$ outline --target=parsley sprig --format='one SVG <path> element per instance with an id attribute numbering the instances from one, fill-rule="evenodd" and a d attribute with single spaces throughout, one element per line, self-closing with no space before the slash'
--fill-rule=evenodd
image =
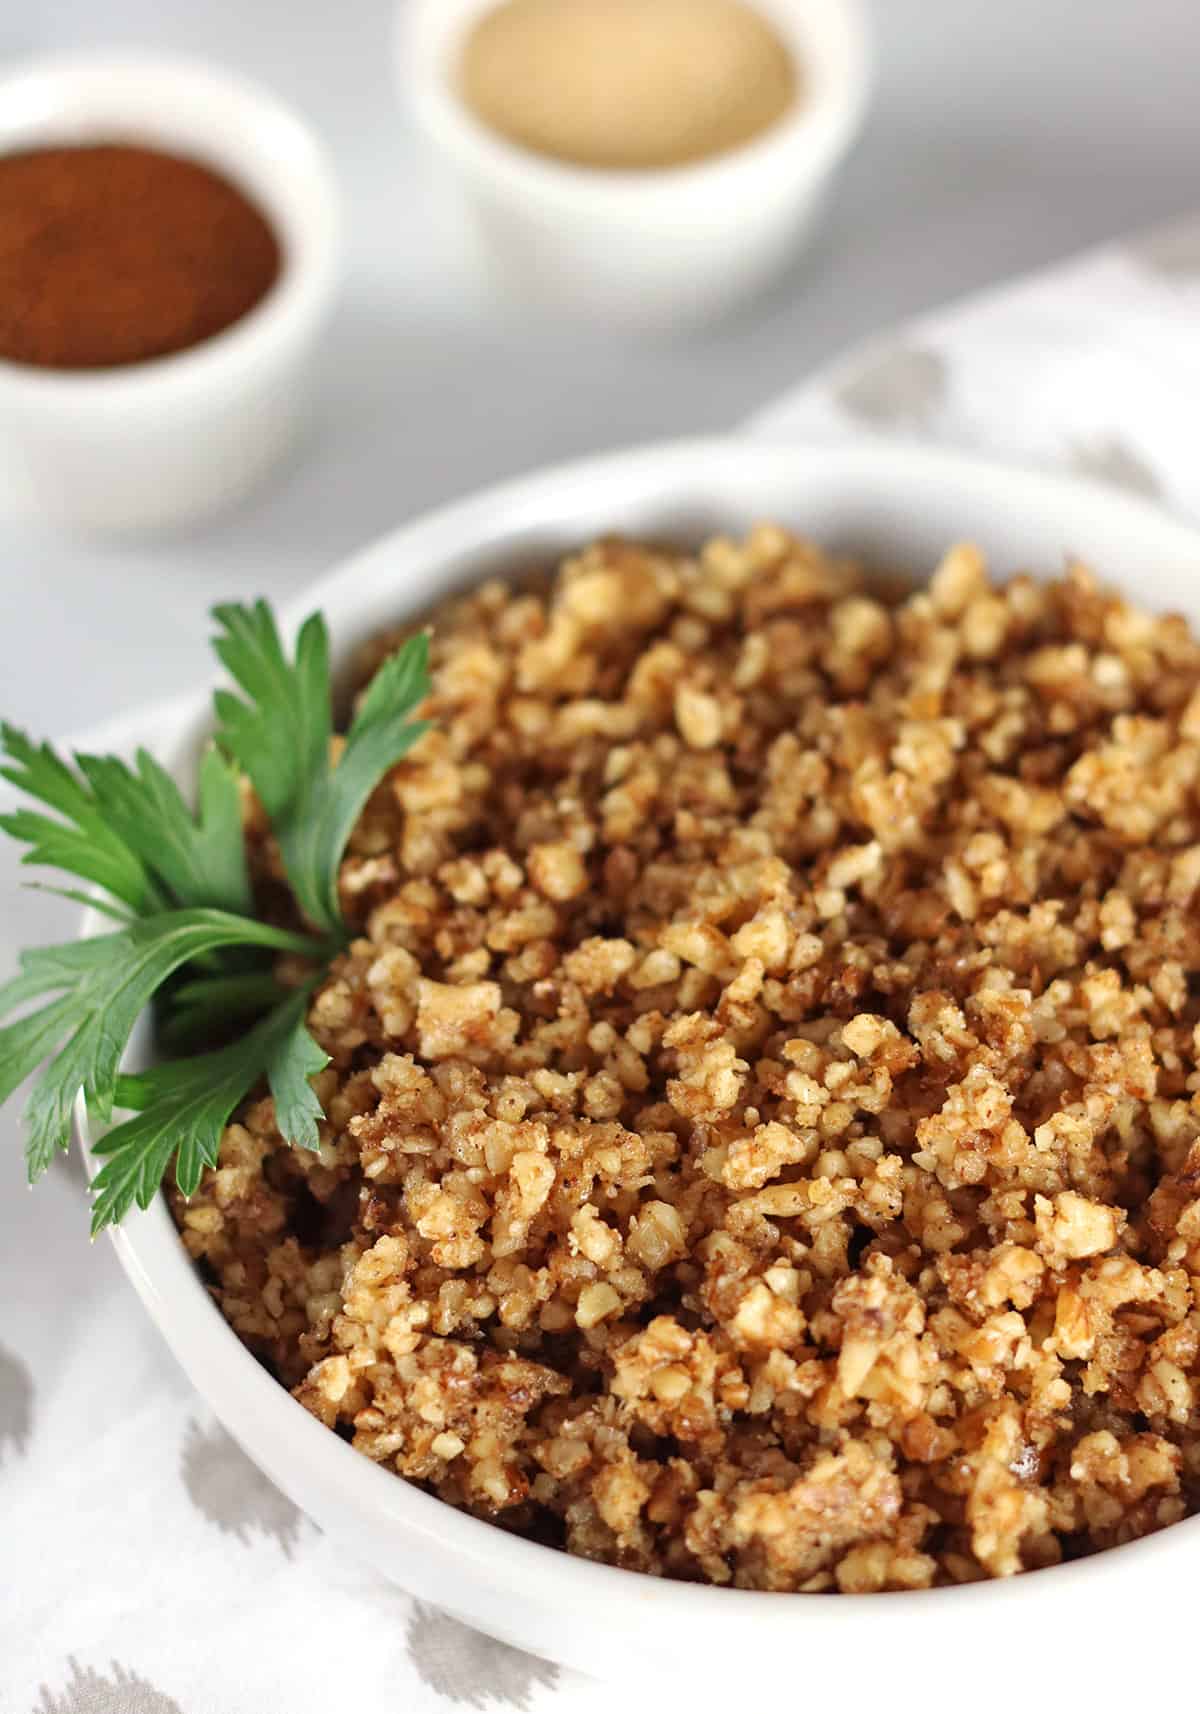
<path id="1" fill-rule="evenodd" d="M 169 774 L 144 750 L 130 766 L 119 758 L 75 755 L 74 766 L 10 725 L 0 726 L 0 775 L 41 806 L 0 815 L 0 829 L 28 847 L 21 861 L 61 872 L 86 886 L 58 890 L 101 907 L 117 926 L 98 937 L 24 952 L 18 975 L 1 987 L 0 1104 L 42 1065 L 26 1109 L 26 1160 L 31 1184 L 69 1144 L 72 1107 L 81 1091 L 100 1122 L 128 1111 L 93 1147 L 104 1163 L 93 1181 L 92 1235 L 152 1201 L 173 1159 L 180 1191 L 193 1195 L 205 1168 L 216 1164 L 221 1134 L 241 1099 L 265 1082 L 281 1134 L 293 1146 L 317 1149 L 322 1111 L 310 1081 L 329 1061 L 304 1025 L 311 990 L 348 937 L 338 898 L 338 870 L 348 839 L 373 789 L 427 728 L 411 715 L 428 691 L 428 637 L 415 636 L 377 671 L 339 748 L 335 747 L 328 636 L 320 614 L 305 621 L 290 660 L 268 605 L 218 607 L 215 649 L 238 689 L 216 692 L 216 734 L 201 763 L 195 812 Z M 253 785 L 275 835 L 302 927 L 288 928 L 256 917 L 241 816 L 239 775 Z M 191 1046 L 236 1034 L 226 1044 L 128 1076 L 119 1069 L 137 1019 L 151 1002 L 156 1003 L 159 1041 L 166 1047 Z"/>

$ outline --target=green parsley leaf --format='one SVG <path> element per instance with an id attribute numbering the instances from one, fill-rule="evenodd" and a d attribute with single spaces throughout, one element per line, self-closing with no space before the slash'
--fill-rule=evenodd
<path id="1" fill-rule="evenodd" d="M 245 702 L 228 691 L 217 691 L 214 702 L 219 724 L 219 741 L 251 780 L 276 833 L 306 793 L 310 782 L 327 770 L 332 723 L 328 634 L 320 614 L 310 616 L 299 631 L 294 664 L 287 661 L 270 606 L 260 600 L 252 608 L 230 603 L 216 607 L 212 613 L 223 632 L 214 642 L 215 652 L 249 700 Z"/>
<path id="2" fill-rule="evenodd" d="M 136 772 L 116 757 L 76 756 L 81 781 L 48 744 L 36 749 L 22 733 L 6 725 L 0 731 L 3 752 L 13 760 L 0 774 L 67 817 L 64 822 L 25 808 L 0 816 L 0 829 L 31 847 L 21 861 L 66 871 L 94 884 L 137 914 L 175 906 L 208 906 L 249 914 L 252 901 L 242 838 L 238 776 L 214 745 L 206 752 L 200 769 L 198 818 L 192 817 L 174 780 L 145 750 L 138 751 Z"/>
<path id="3" fill-rule="evenodd" d="M 309 1080 L 329 1065 L 329 1057 L 315 1042 L 305 1026 L 302 1007 L 289 1027 L 272 1040 L 265 1058 L 266 1077 L 275 1105 L 276 1121 L 283 1137 L 294 1146 L 316 1151 L 319 1146 L 318 1121 L 325 1116 Z"/>
<path id="4" fill-rule="evenodd" d="M 252 902 L 242 834 L 238 776 L 214 745 L 204 753 L 199 776 L 199 814 L 194 819 L 172 777 L 143 748 L 136 756 L 136 773 L 118 758 L 79 755 L 76 760 L 111 828 L 146 869 L 157 877 L 174 903 L 182 907 L 209 907 L 250 914 Z"/>
<path id="5" fill-rule="evenodd" d="M 226 606 L 215 611 L 227 634 L 215 646 L 250 702 L 246 703 L 229 693 L 218 693 L 219 740 L 248 774 L 272 822 L 295 898 L 308 921 L 330 935 L 344 932 L 337 891 L 337 872 L 350 832 L 379 781 L 427 728 L 409 717 L 428 692 L 428 637 L 416 635 L 379 670 L 364 696 L 335 766 L 329 757 L 332 700 L 325 627 L 316 614 L 300 631 L 294 665 L 287 663 L 271 613 L 261 602 L 254 610 Z M 291 723 L 296 731 L 295 749 L 280 746 L 277 735 Z"/>
<path id="6" fill-rule="evenodd" d="M 273 1008 L 286 994 L 270 970 L 251 970 L 195 977 L 173 988 L 166 1013 L 159 1024 L 161 1043 L 174 1049 L 199 1041 L 211 1040 L 226 1030 L 231 1020 L 256 1016 Z"/>
<path id="7" fill-rule="evenodd" d="M 58 992 L 62 995 L 40 1010 L 0 1030 L 0 1101 L 5 1100 L 53 1048 L 60 1050 L 38 1078 L 26 1109 L 28 1173 L 32 1183 L 46 1170 L 56 1151 L 68 1147 L 72 1106 L 81 1089 L 102 1119 L 111 1117 L 119 1063 L 140 1014 L 162 983 L 179 967 L 206 953 L 229 946 L 256 945 L 279 951 L 309 953 L 313 947 L 304 938 L 246 918 L 211 910 L 170 912 L 141 919 L 116 932 L 57 948 L 36 949 L 21 956 L 22 974 L 0 992 L 0 1017 L 26 1000 Z"/>
<path id="8" fill-rule="evenodd" d="M 414 637 L 378 671 L 365 693 L 335 762 L 328 636 L 319 613 L 304 622 L 289 660 L 269 606 L 218 607 L 216 650 L 239 690 L 216 693 L 217 741 L 202 761 L 195 814 L 168 773 L 144 750 L 131 766 L 117 757 L 76 756 L 77 772 L 48 745 L 36 746 L 13 726 L 0 727 L 0 774 L 56 814 L 25 808 L 0 817 L 0 828 L 29 847 L 22 861 L 58 869 L 102 892 L 57 889 L 114 917 L 117 929 L 88 940 L 26 951 L 18 974 L 0 989 L 0 1103 L 39 1070 L 26 1112 L 29 1180 L 37 1179 L 68 1141 L 72 1109 L 81 1092 L 99 1124 L 119 1108 L 133 1112 L 94 1147 L 104 1162 L 94 1184 L 93 1232 L 150 1202 L 174 1156 L 179 1187 L 189 1196 L 217 1157 L 221 1134 L 237 1104 L 262 1082 L 271 1092 L 281 1133 L 294 1147 L 318 1148 L 323 1114 L 311 1081 L 329 1062 L 304 1025 L 309 995 L 347 936 L 338 898 L 338 871 L 347 842 L 371 792 L 426 728 L 411 715 L 428 691 L 428 638 Z M 317 933 L 295 933 L 254 918 L 236 768 L 248 775 L 271 822 L 297 908 Z M 222 1039 L 236 1022 L 246 1031 L 227 1045 L 126 1077 L 118 1069 L 138 1019 L 151 1000 L 156 1003 L 160 1046 Z M 278 954 L 302 959 L 312 979 L 300 990 L 275 965 Z"/>
<path id="9" fill-rule="evenodd" d="M 168 900 L 152 881 L 138 857 L 114 829 L 93 792 L 46 743 L 37 748 L 22 731 L 6 723 L 0 726 L 0 753 L 8 759 L 0 774 L 20 790 L 58 811 L 66 820 L 60 821 L 26 808 L 0 816 L 0 829 L 30 847 L 21 862 L 58 869 L 99 886 L 133 910 L 164 908 Z"/>
<path id="10" fill-rule="evenodd" d="M 428 692 L 428 637 L 422 634 L 415 637 L 380 669 L 363 700 L 336 766 L 319 780 L 280 840 L 288 875 L 298 896 L 309 896 L 318 908 L 311 920 L 332 932 L 342 923 L 336 883 L 339 864 L 349 837 L 371 793 L 387 771 L 429 727 L 427 722 L 412 722 L 408 716 Z"/>
<path id="11" fill-rule="evenodd" d="M 318 1142 L 316 1123 L 322 1112 L 305 1078 L 322 1069 L 328 1060 L 309 1036 L 303 1021 L 311 990 L 303 989 L 290 996 L 243 1038 L 221 1049 L 116 1080 L 115 1103 L 137 1112 L 94 1143 L 94 1152 L 106 1161 L 93 1181 L 92 1235 L 121 1220 L 133 1205 L 149 1207 L 173 1156 L 176 1162 L 176 1181 L 185 1197 L 196 1193 L 204 1168 L 216 1166 L 221 1137 L 235 1107 L 259 1082 L 266 1068 L 281 1132 L 289 1142 L 314 1149 Z M 307 1106 L 310 1112 L 297 1122 L 293 1109 Z M 301 1084 L 308 1103 L 297 1093 Z"/>

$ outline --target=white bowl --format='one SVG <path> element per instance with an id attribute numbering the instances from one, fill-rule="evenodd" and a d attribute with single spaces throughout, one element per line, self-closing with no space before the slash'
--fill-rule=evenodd
<path id="1" fill-rule="evenodd" d="M 1037 1705 L 1113 1707 L 1128 1673 L 1131 1696 L 1145 1688 L 1142 1646 L 1097 1646 L 1096 1638 L 1129 1639 L 1138 1624 L 1153 1634 L 1155 1670 L 1165 1673 L 1189 1646 L 1200 1517 L 1128 1547 L 1007 1582 L 919 1593 L 834 1598 L 736 1591 L 667 1582 L 564 1556 L 459 1513 L 374 1464 L 317 1422 L 265 1373 L 224 1323 L 187 1258 L 162 1199 L 113 1234 L 118 1256 L 182 1366 L 233 1437 L 293 1501 L 378 1573 L 510 1643 L 601 1675 L 679 1674 L 681 1661 L 711 1681 L 800 1684 L 812 1705 L 930 1710 L 955 1706 L 964 1685 L 974 1708 L 991 1708 L 989 1685 L 1010 1702 L 1015 1689 L 1001 1653 L 1020 1646 L 1019 1679 L 1036 1688 Z M 319 583 L 287 617 L 293 628 L 313 607 L 325 610 L 341 660 L 359 639 L 424 606 L 455 584 L 553 555 L 603 531 L 686 538 L 771 518 L 892 566 L 927 573 L 948 543 L 967 535 L 984 543 L 998 572 L 1057 570 L 1067 554 L 1082 556 L 1139 601 L 1200 616 L 1200 536 L 1136 499 L 1080 481 L 1005 470 L 941 451 L 892 447 L 779 447 L 712 441 L 662 445 L 577 463 L 492 489 L 398 530 Z M 186 780 L 208 720 L 207 698 L 197 698 L 188 735 L 167 759 Z"/>
<path id="2" fill-rule="evenodd" d="M 314 348 L 332 301 L 337 271 L 337 198 L 323 148 L 308 127 L 267 92 L 244 80 L 197 62 L 122 51 L 31 61 L 0 76 L 0 152 L 63 143 L 117 140 L 155 146 L 199 159 L 235 181 L 256 200 L 282 240 L 283 260 L 279 279 L 259 304 L 233 326 L 192 349 L 144 363 L 103 370 L 62 372 L 0 361 L 0 513 L 46 517 L 78 531 L 133 531 L 187 524 L 245 495 L 290 450 L 305 418 Z"/>
<path id="3" fill-rule="evenodd" d="M 475 213 L 494 270 L 507 286 L 582 315 L 651 330 L 689 326 L 721 314 L 762 288 L 800 247 L 817 217 L 831 177 L 861 123 L 870 81 L 867 30 L 859 0 L 753 0 L 793 51 L 805 77 L 802 99 L 780 123 L 742 149 L 697 164 L 657 171 L 599 171 L 556 162 L 515 146 L 479 121 L 458 94 L 456 73 L 463 44 L 473 24 L 497 0 L 399 0 L 396 39 L 397 71 L 403 97 L 426 136 L 454 170 Z"/>

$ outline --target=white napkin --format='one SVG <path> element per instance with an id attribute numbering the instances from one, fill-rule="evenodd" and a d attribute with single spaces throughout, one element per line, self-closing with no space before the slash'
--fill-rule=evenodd
<path id="1" fill-rule="evenodd" d="M 0 1663 L 1 1714 L 320 1714 L 365 1707 L 377 1714 L 439 1714 L 462 1708 L 586 1714 L 611 1704 L 613 1690 L 494 1643 L 385 1585 L 333 1547 L 244 1459 L 185 1381 L 123 1278 L 107 1242 L 90 1247 L 79 1166 L 60 1163 L 31 1196 L 24 1191 L 16 1113 L 0 1116 Z M 773 439 L 846 437 L 867 429 L 971 445 L 1010 459 L 1064 465 L 1128 485 L 1200 518 L 1200 465 L 1194 450 L 1195 402 L 1200 393 L 1200 221 L 1115 247 L 921 320 L 806 383 L 755 419 L 748 432 Z M 61 937 L 73 927 L 65 906 L 40 894 L 19 893 L 14 853 L 0 850 L 0 979 L 12 965 L 17 946 Z M 87 749 L 124 749 L 165 738 L 163 710 L 88 736 Z M 661 1694 L 623 1685 L 619 1695 L 630 1714 L 661 1705 Z M 703 1690 L 687 1687 L 688 1705 L 704 1708 Z"/>
<path id="2" fill-rule="evenodd" d="M 1200 463 L 1196 456 L 1197 401 L 1200 397 L 1200 216 L 1086 253 L 1080 258 L 916 319 L 887 337 L 860 347 L 769 405 L 746 425 L 748 433 L 771 440 L 847 439 L 867 431 L 979 450 L 1011 463 L 1061 468 L 1115 483 L 1161 501 L 1180 514 L 1200 518 Z"/>

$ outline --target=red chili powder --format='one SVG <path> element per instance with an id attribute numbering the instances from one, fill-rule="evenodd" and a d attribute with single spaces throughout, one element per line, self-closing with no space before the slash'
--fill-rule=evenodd
<path id="1" fill-rule="evenodd" d="M 199 163 L 143 147 L 108 143 L 40 149 L 0 156 L 0 359 L 54 369 L 94 369 L 139 363 L 190 348 L 221 332 L 250 311 L 272 287 L 280 270 L 280 243 L 261 211 L 230 182 Z"/>

